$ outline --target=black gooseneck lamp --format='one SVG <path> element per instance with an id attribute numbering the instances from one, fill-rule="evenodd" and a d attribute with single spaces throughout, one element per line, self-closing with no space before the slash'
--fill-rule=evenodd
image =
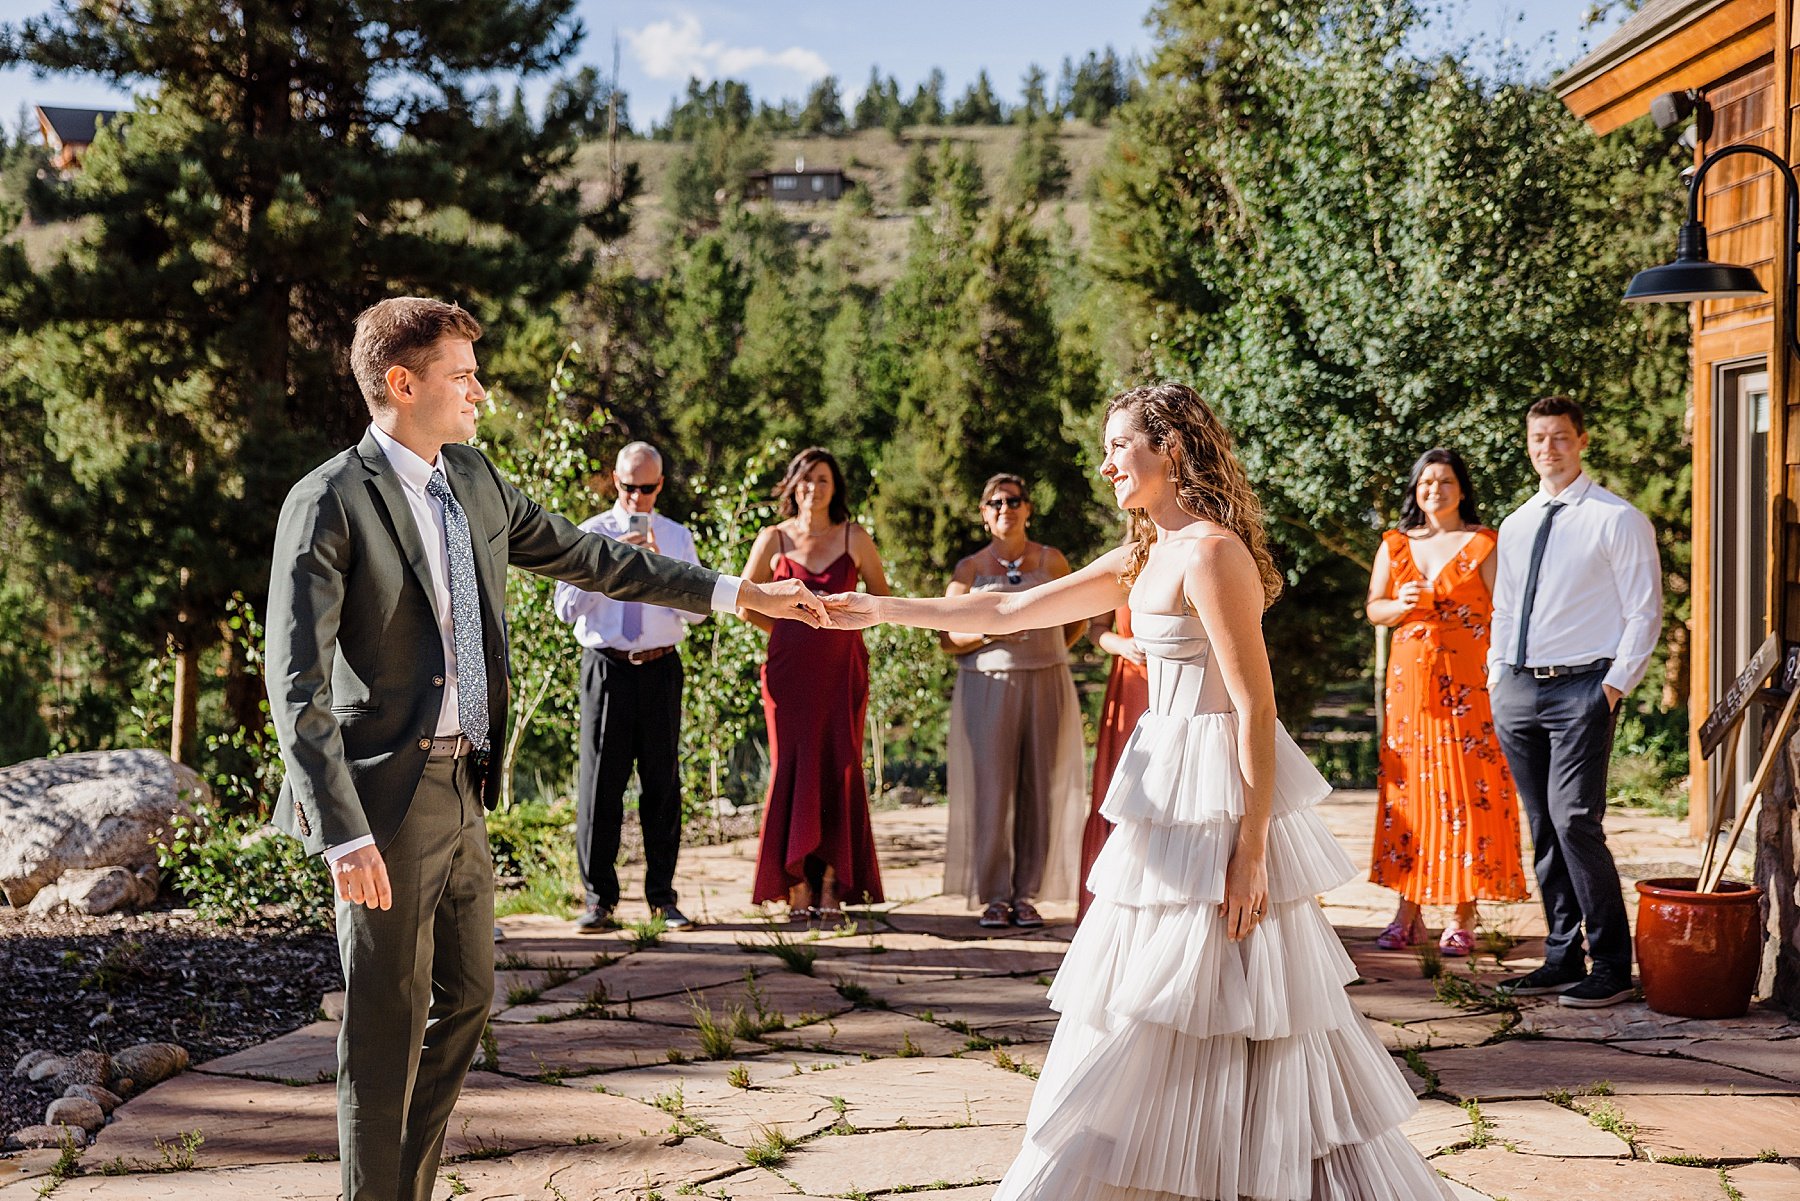
<path id="1" fill-rule="evenodd" d="M 1800 339 L 1796 335 L 1796 299 L 1797 295 L 1796 246 L 1800 238 L 1800 186 L 1790 165 L 1762 146 L 1735 143 L 1706 156 L 1688 184 L 1688 214 L 1679 231 L 1676 261 L 1644 270 L 1634 275 L 1623 297 L 1629 303 L 1666 302 L 1678 303 L 1764 295 L 1765 290 L 1749 267 L 1713 262 L 1708 257 L 1706 229 L 1698 217 L 1702 185 L 1709 170 L 1722 159 L 1735 154 L 1749 154 L 1769 160 L 1785 182 L 1786 216 L 1779 253 L 1786 266 L 1785 285 L 1786 300 L 1783 330 L 1789 348 L 1800 355 Z"/>

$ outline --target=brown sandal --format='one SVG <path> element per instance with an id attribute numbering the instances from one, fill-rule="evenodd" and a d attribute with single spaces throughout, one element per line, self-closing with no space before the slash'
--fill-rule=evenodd
<path id="1" fill-rule="evenodd" d="M 1013 902 L 1012 909 L 1012 924 L 1020 928 L 1038 928 L 1045 925 L 1045 920 L 1030 901 L 1020 901 Z"/>
<path id="2" fill-rule="evenodd" d="M 987 905 L 978 920 L 978 925 L 983 928 L 994 929 L 1005 929 L 1012 921 L 1012 908 L 1008 903 L 996 901 Z"/>

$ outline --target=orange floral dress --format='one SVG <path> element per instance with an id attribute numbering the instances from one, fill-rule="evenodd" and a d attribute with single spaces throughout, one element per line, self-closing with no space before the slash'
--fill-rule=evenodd
<path id="1" fill-rule="evenodd" d="M 1426 592 L 1394 631 L 1385 692 L 1385 721 L 1379 773 L 1379 799 L 1370 879 L 1419 904 L 1455 905 L 1478 900 L 1518 900 L 1526 897 L 1516 790 L 1498 743 L 1485 681 L 1493 602 L 1479 569 L 1498 544 L 1494 530 L 1480 528 L 1433 580 L 1427 580 L 1412 557 L 1410 538 L 1395 530 L 1383 535 L 1390 562 L 1390 599 L 1410 580 L 1426 584 Z"/>

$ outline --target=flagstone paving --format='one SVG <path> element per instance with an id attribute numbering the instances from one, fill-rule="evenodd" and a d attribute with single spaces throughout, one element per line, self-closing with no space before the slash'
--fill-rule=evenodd
<path id="1" fill-rule="evenodd" d="M 875 815 L 889 899 L 834 930 L 810 933 L 767 922 L 748 905 L 753 842 L 685 851 L 682 904 L 703 923 L 640 947 L 629 930 L 580 937 L 568 921 L 536 915 L 506 918 L 490 1036 L 450 1124 L 435 1201 L 633 1201 L 690 1196 L 759 1201 L 926 1195 L 934 1201 L 987 1201 L 1017 1148 L 1055 1018 L 1044 997 L 1071 934 L 1071 906 L 1048 906 L 1044 931 L 981 931 L 961 898 L 940 895 L 945 811 L 927 807 Z M 1504 999 L 1493 985 L 1538 963 L 1543 923 L 1534 902 L 1488 907 L 1481 954 L 1472 963 L 1376 949 L 1372 941 L 1391 913 L 1391 893 L 1357 881 L 1324 898 L 1362 978 L 1349 991 L 1422 1100 L 1405 1131 L 1459 1201 L 1800 1201 L 1800 1024 L 1761 1006 L 1739 1021 L 1697 1022 L 1657 1015 L 1637 1001 L 1599 1012 Z M 53 1150 L 0 1157 L 0 1201 L 53 1196 L 101 1201 L 332 1201 L 338 1181 L 332 1080 L 342 996 L 321 999 L 321 1020 L 262 1045 L 202 1064 L 122 1105 L 68 1178 L 56 1183 Z M 1609 817 L 1610 837 L 1626 875 L 1696 859 L 1683 823 L 1636 814 Z M 1367 857 L 1372 797 L 1347 791 L 1321 808 L 1353 857 Z"/>

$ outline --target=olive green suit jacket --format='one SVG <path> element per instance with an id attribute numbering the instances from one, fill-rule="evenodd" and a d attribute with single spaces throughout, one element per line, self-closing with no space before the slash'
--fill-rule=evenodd
<path id="1" fill-rule="evenodd" d="M 266 614 L 266 682 L 286 773 L 275 815 L 276 825 L 302 840 L 310 854 L 369 834 L 384 848 L 399 829 L 425 766 L 444 695 L 445 666 L 428 559 L 401 482 L 372 432 L 294 485 L 279 518 Z M 478 578 L 487 669 L 491 738 L 498 744 L 507 728 L 509 692 L 504 578 L 509 564 L 624 600 L 639 600 L 700 613 L 708 612 L 718 573 L 654 554 L 597 534 L 585 534 L 561 517 L 544 511 L 505 480 L 481 453 L 464 445 L 446 445 L 438 460 L 452 491 L 467 514 Z M 483 782 L 484 798 L 491 808 L 500 794 L 499 772 L 491 769 Z"/>

